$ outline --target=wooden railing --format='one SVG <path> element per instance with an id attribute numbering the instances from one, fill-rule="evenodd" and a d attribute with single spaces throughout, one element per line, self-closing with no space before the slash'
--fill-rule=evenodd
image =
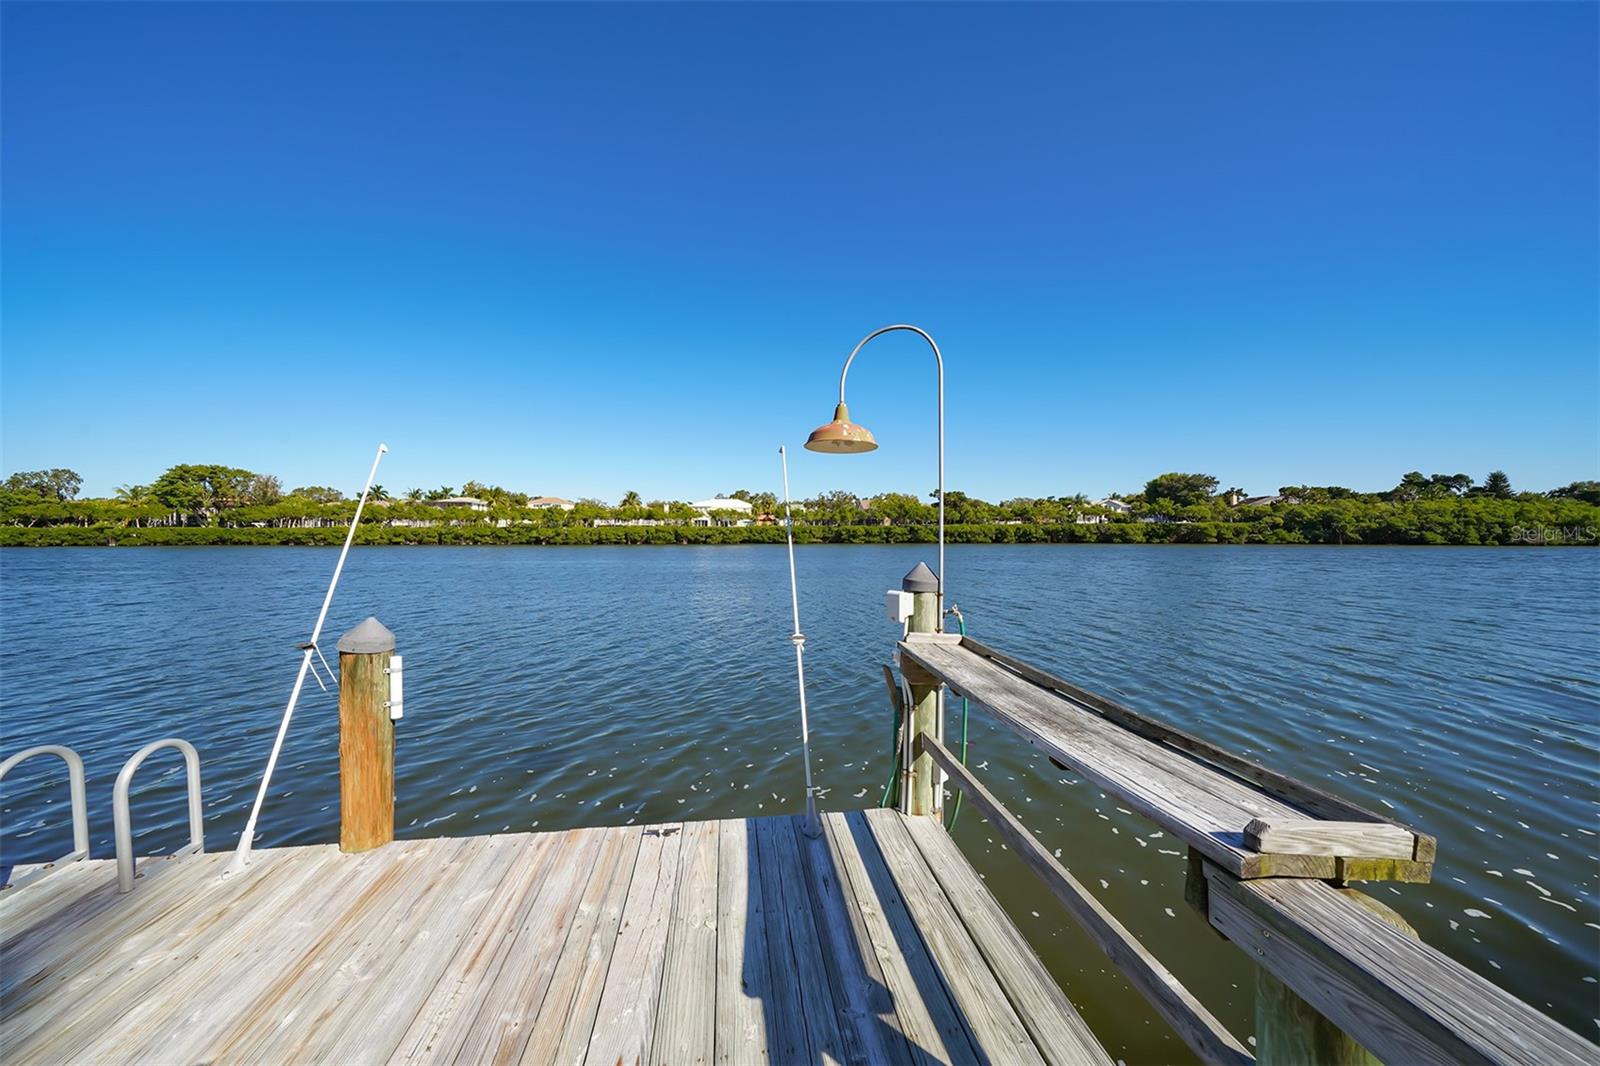
<path id="1" fill-rule="evenodd" d="M 1004 807 L 950 751 L 926 734 L 917 738 L 916 753 L 928 753 L 949 779 L 991 823 L 1001 838 L 1039 878 L 1097 945 L 1153 1007 L 1205 1062 L 1240 1064 L 1254 1062 L 1254 1058 L 1201 1003 Z"/>
<path id="2" fill-rule="evenodd" d="M 1343 884 L 1351 880 L 1427 881 L 1436 852 L 1433 838 L 1226 752 L 964 637 L 913 633 L 899 646 L 901 671 L 914 689 L 943 684 L 990 710 L 998 721 L 1189 844 L 1190 877 L 1184 894 L 1212 928 L 1246 952 L 1296 1003 L 1276 1022 L 1319 1028 L 1317 1034 L 1291 1034 L 1287 1042 L 1312 1049 L 1332 1036 L 1359 1057 L 1361 1047 L 1389 1063 L 1591 1064 L 1600 1061 L 1600 1049 L 1422 941 L 1394 913 Z M 1255 1061 L 1249 1051 L 1107 910 L 937 738 L 937 727 L 918 730 L 907 744 L 914 761 L 961 791 L 1142 995 L 1203 1061 L 1234 1064 Z M 1257 1030 L 1274 1028 L 1258 1015 Z M 1264 1062 L 1276 1057 L 1258 1046 Z"/>

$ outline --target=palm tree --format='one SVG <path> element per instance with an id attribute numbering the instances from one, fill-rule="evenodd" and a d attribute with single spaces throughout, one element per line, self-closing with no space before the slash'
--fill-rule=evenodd
<path id="1" fill-rule="evenodd" d="M 638 492 L 629 490 L 622 498 L 619 504 L 619 508 L 637 508 L 642 506 L 642 498 Z"/>
<path id="2" fill-rule="evenodd" d="M 390 495 L 384 487 L 380 484 L 374 484 L 369 488 L 368 499 L 375 501 L 386 501 L 391 499 Z"/>
<path id="3" fill-rule="evenodd" d="M 150 487 L 146 485 L 125 485 L 115 488 L 115 498 L 120 501 L 137 504 L 147 502 L 151 497 Z"/>
<path id="4" fill-rule="evenodd" d="M 413 487 L 407 490 L 404 494 L 404 499 L 413 503 L 421 501 L 425 495 L 422 489 Z"/>

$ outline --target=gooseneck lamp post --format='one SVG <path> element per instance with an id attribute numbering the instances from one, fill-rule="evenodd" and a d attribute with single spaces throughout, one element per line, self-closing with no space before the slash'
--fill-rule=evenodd
<path id="1" fill-rule="evenodd" d="M 939 631 L 943 628 L 943 596 L 945 585 L 944 399 L 944 371 L 942 355 L 935 341 L 926 331 L 910 324 L 894 324 L 875 330 L 860 341 L 845 361 L 840 378 L 838 404 L 832 420 L 811 433 L 805 445 L 808 450 L 827 453 L 862 453 L 875 450 L 878 446 L 871 432 L 863 426 L 850 421 L 845 395 L 846 381 L 852 362 L 867 343 L 884 334 L 899 331 L 912 332 L 923 338 L 932 349 L 937 368 L 938 562 L 937 583 Z"/>

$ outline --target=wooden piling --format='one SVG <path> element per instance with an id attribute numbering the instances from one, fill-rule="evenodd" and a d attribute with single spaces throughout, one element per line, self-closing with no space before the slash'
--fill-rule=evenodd
<path id="1" fill-rule="evenodd" d="M 394 634 L 371 616 L 338 640 L 340 675 L 339 701 L 340 723 L 340 850 L 349 853 L 372 849 L 394 840 L 394 728 L 388 709 L 389 676 L 385 672 L 395 647 Z"/>
<path id="2" fill-rule="evenodd" d="M 1259 1066 L 1382 1066 L 1381 1060 L 1343 1031 L 1264 967 L 1258 967 L 1256 983 L 1256 1058 Z M 1392 908 L 1354 889 L 1340 889 L 1342 893 L 1407 935 L 1416 938 L 1416 930 Z"/>
<path id="3" fill-rule="evenodd" d="M 940 740 L 941 731 L 938 719 L 938 684 L 922 680 L 926 675 L 919 673 L 909 676 L 912 706 L 907 724 L 907 741 L 910 770 L 908 786 L 902 790 L 902 810 L 907 814 L 937 815 L 942 807 L 938 789 L 938 772 L 930 756 L 925 753 L 915 755 L 915 739 L 923 733 Z M 913 610 L 909 631 L 913 633 L 933 633 L 940 630 L 938 580 L 925 564 L 920 563 L 903 578 L 902 590 L 913 593 Z"/>

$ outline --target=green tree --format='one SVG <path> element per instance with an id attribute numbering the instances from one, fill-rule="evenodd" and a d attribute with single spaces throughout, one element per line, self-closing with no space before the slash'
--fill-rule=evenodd
<path id="1" fill-rule="evenodd" d="M 250 484 L 256 475 L 247 470 L 218 464 L 178 464 L 163 472 L 150 486 L 151 495 L 174 514 L 186 520 L 202 519 L 245 502 Z"/>
<path id="2" fill-rule="evenodd" d="M 334 488 L 326 486 L 305 486 L 296 488 L 288 494 L 292 497 L 308 500 L 315 503 L 324 504 L 333 504 L 345 501 L 344 493 Z"/>
<path id="3" fill-rule="evenodd" d="M 246 486 L 244 494 L 245 502 L 252 505 L 268 505 L 276 503 L 283 497 L 281 481 L 274 475 L 255 475 Z"/>
<path id="4" fill-rule="evenodd" d="M 31 492 L 43 497 L 61 502 L 75 499 L 81 486 L 82 479 L 76 472 L 66 468 L 53 468 L 46 470 L 16 472 L 9 476 L 1 487 L 8 491 Z"/>
<path id="5" fill-rule="evenodd" d="M 1402 502 L 1421 500 L 1442 499 L 1463 495 L 1472 488 L 1473 482 L 1469 475 L 1461 474 L 1435 474 L 1425 478 L 1420 471 L 1412 471 L 1405 474 L 1398 485 L 1388 495 L 1391 500 Z"/>
<path id="6" fill-rule="evenodd" d="M 1509 477 L 1501 470 L 1490 471 L 1482 486 L 1473 494 L 1502 499 L 1512 498 L 1514 494 Z"/>
<path id="7" fill-rule="evenodd" d="M 1547 495 L 1553 498 L 1568 498 L 1582 501 L 1591 504 L 1600 505 L 1600 481 L 1592 480 L 1576 481 L 1560 488 L 1550 490 Z"/>
<path id="8" fill-rule="evenodd" d="M 857 524 L 863 516 L 859 498 L 854 494 L 839 490 L 833 490 L 804 501 L 807 522 L 838 526 Z"/>
<path id="9" fill-rule="evenodd" d="M 573 520 L 586 524 L 592 524 L 595 520 L 612 517 L 612 509 L 606 506 L 602 501 L 592 498 L 581 498 L 575 502 L 573 509 L 569 514 Z"/>
<path id="10" fill-rule="evenodd" d="M 1339 486 L 1290 485 L 1280 487 L 1278 493 L 1289 499 L 1301 503 L 1321 503 L 1334 500 L 1355 498 L 1358 494 L 1350 489 Z"/>
<path id="11" fill-rule="evenodd" d="M 642 498 L 638 492 L 630 490 L 624 494 L 618 506 L 623 509 L 637 509 L 643 506 Z"/>
<path id="12" fill-rule="evenodd" d="M 893 526 L 909 526 L 926 524 L 933 520 L 934 509 L 912 494 L 889 492 L 872 497 L 869 502 L 870 514 L 880 522 L 886 520 Z"/>
<path id="13" fill-rule="evenodd" d="M 1146 502 L 1153 504 L 1158 501 L 1164 500 L 1178 506 L 1197 504 L 1209 498 L 1219 483 L 1217 478 L 1204 474 L 1164 473 L 1146 483 L 1143 492 Z"/>

